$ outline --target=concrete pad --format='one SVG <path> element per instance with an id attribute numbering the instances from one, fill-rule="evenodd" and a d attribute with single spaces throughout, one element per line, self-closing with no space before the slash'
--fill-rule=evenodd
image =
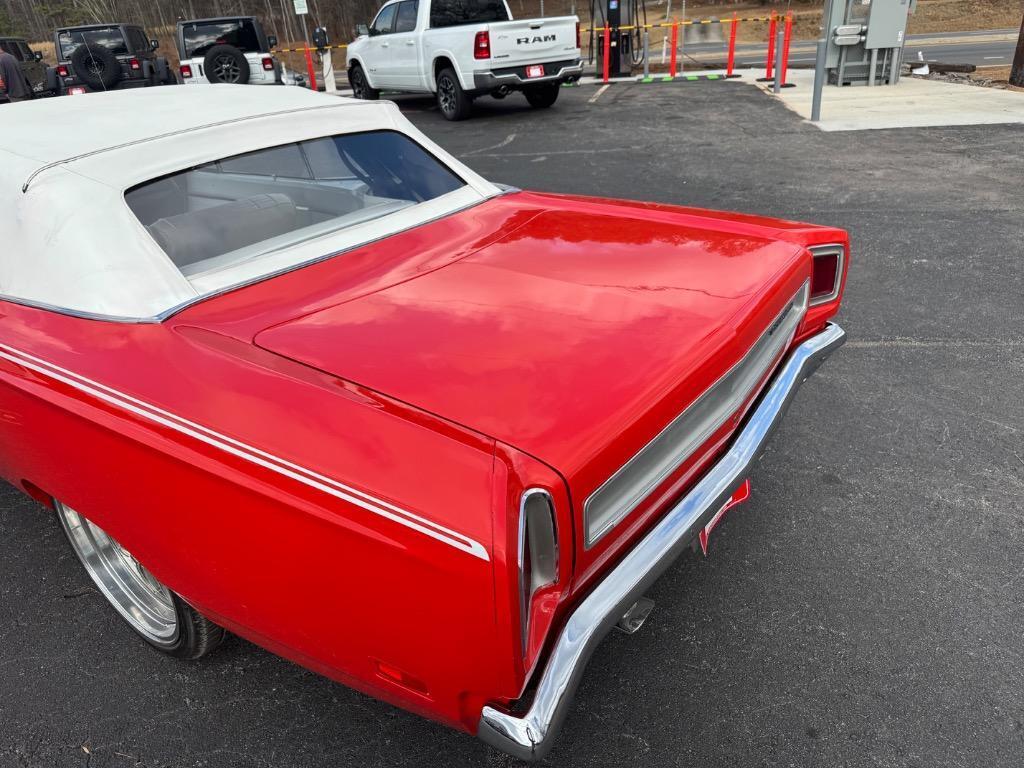
<path id="1" fill-rule="evenodd" d="M 862 86 L 844 87 L 826 86 L 823 93 L 821 121 L 813 125 L 824 131 L 849 131 L 879 129 L 991 124 L 1024 123 L 1024 93 L 905 77 L 895 86 L 879 86 L 871 88 Z M 814 75 L 813 70 L 790 70 L 787 80 L 798 87 L 784 89 L 779 98 L 784 105 L 807 120 L 810 118 Z M 770 93 L 772 83 L 759 83 L 758 86 Z"/>

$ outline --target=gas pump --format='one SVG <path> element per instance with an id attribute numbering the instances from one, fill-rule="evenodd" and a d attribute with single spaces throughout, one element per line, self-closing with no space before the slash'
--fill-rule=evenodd
<path id="1" fill-rule="evenodd" d="M 633 67 L 644 63 L 643 26 L 647 23 L 646 0 L 591 0 L 590 59 L 596 62 L 596 74 L 600 77 L 603 72 L 605 55 L 609 61 L 609 77 L 631 77 Z M 611 27 L 608 50 L 604 52 L 604 36 L 602 28 L 606 26 Z"/>

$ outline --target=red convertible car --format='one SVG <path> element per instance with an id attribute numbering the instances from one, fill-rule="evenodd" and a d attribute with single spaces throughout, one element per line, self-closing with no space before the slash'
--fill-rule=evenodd
<path id="1" fill-rule="evenodd" d="M 0 114 L 0 232 L 0 475 L 54 511 L 90 578 L 136 633 L 161 651 L 190 659 L 207 653 L 227 630 L 355 688 L 468 732 L 517 757 L 538 758 L 550 748 L 595 646 L 614 625 L 634 630 L 646 615 L 645 591 L 681 552 L 702 541 L 724 508 L 745 496 L 750 469 L 802 383 L 845 338 L 835 323 L 848 265 L 848 236 L 840 229 L 679 207 L 527 192 L 490 184 L 429 140 L 388 103 L 349 101 L 304 90 L 220 87 L 119 92 L 14 105 Z"/>

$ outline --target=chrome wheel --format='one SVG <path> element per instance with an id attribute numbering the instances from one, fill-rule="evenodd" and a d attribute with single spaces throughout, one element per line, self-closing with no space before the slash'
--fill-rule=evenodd
<path id="1" fill-rule="evenodd" d="M 97 587 L 134 630 L 154 645 L 169 646 L 174 644 L 179 634 L 178 615 L 171 592 L 162 584 L 122 546 L 99 527 L 66 505 L 57 502 L 58 517 L 74 550 Z"/>
<path id="2" fill-rule="evenodd" d="M 457 96 L 455 88 L 455 84 L 451 78 L 443 75 L 438 84 L 438 95 L 439 105 L 442 111 L 446 114 L 454 114 L 457 109 Z"/>
<path id="3" fill-rule="evenodd" d="M 228 83 L 237 83 L 240 77 L 241 71 L 237 61 L 233 56 L 225 54 L 217 57 L 214 61 L 213 67 L 215 78 L 221 82 Z"/>

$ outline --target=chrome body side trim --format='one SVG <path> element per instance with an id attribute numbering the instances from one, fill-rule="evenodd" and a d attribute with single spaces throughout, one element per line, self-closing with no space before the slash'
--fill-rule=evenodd
<path id="1" fill-rule="evenodd" d="M 566 716 L 586 665 L 598 644 L 622 616 L 685 549 L 706 521 L 722 507 L 748 475 L 802 384 L 828 355 L 844 343 L 846 333 L 837 325 L 830 323 L 820 332 L 795 348 L 780 368 L 726 453 L 602 580 L 567 618 L 539 675 L 532 703 L 523 715 L 515 715 L 487 706 L 482 709 L 477 735 L 490 745 L 523 760 L 539 760 L 548 752 Z"/>
<path id="2" fill-rule="evenodd" d="M 328 477 L 198 424 L 25 352 L 0 343 L 0 358 L 65 384 L 96 399 L 214 447 L 220 450 L 404 526 L 485 561 L 490 559 L 486 547 L 473 539 L 421 516 Z"/>
<path id="3" fill-rule="evenodd" d="M 790 345 L 807 310 L 810 282 L 806 280 L 742 357 L 588 497 L 584 503 L 585 547 L 590 548 L 620 523 L 673 472 L 688 459 L 762 387 L 767 374 Z"/>

